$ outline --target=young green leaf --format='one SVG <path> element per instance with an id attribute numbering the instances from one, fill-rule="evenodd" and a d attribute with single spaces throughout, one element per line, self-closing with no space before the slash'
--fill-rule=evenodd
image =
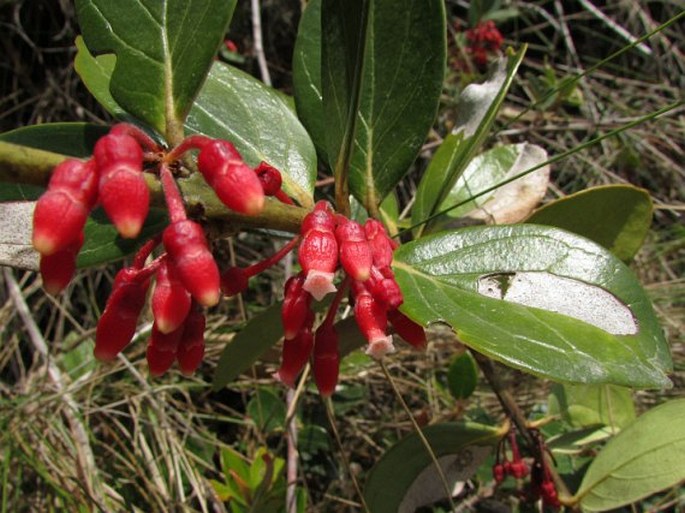
<path id="1" fill-rule="evenodd" d="M 482 84 L 472 84 L 466 87 L 459 97 L 457 126 L 454 131 L 445 138 L 420 182 L 412 212 L 412 224 L 418 224 L 426 221 L 440 211 L 440 207 L 454 187 L 457 181 L 485 139 L 510 86 L 526 51 L 525 45 L 516 52 L 500 60 L 492 76 Z M 418 228 L 419 234 L 425 229 Z M 478 193 L 482 191 L 472 191 Z"/>
<path id="2" fill-rule="evenodd" d="M 199 0 L 191 3 L 179 0 L 132 0 L 125 2 L 113 2 L 105 0 L 76 0 L 76 9 L 84 40 L 93 54 L 113 53 L 117 56 L 109 90 L 117 104 L 161 133 L 172 143 L 178 143 L 183 135 L 183 122 L 205 78 L 217 49 L 223 38 L 235 6 L 235 0 Z"/>
<path id="3" fill-rule="evenodd" d="M 424 325 L 441 320 L 450 324 L 461 341 L 485 355 L 519 369 L 555 380 L 579 383 L 611 383 L 628 386 L 654 388 L 672 385 L 665 374 L 672 368 L 668 345 L 647 297 L 631 270 L 603 248 L 585 239 L 554 228 L 528 225 L 477 227 L 439 234 L 401 246 L 395 253 L 394 270 L 404 294 L 403 312 Z"/>
<path id="4" fill-rule="evenodd" d="M 372 513 L 410 513 L 422 506 L 444 499 L 445 493 L 434 464 L 418 436 L 414 433 L 403 439 L 388 450 L 370 471 L 363 494 Z M 431 447 L 450 485 L 470 478 L 476 471 L 502 436 L 496 428 L 468 422 L 436 424 L 423 429 L 423 433 Z"/>
<path id="5" fill-rule="evenodd" d="M 321 7 L 321 26 L 317 27 L 315 10 L 300 31 L 300 37 L 308 40 L 298 44 L 301 51 L 296 55 L 296 100 L 305 124 L 319 145 L 324 140 L 326 157 L 330 167 L 349 174 L 350 192 L 372 211 L 401 179 L 418 153 L 435 116 L 442 84 L 446 55 L 444 6 L 442 1 L 388 0 L 356 0 L 353 6 L 349 1 L 324 0 Z M 313 50 L 317 36 L 321 41 L 321 54 Z M 323 106 L 319 108 L 316 92 L 320 92 Z M 319 75 L 310 70 L 321 69 L 319 85 Z"/>
<path id="6" fill-rule="evenodd" d="M 621 507 L 677 484 L 685 478 L 685 429 L 685 398 L 667 402 L 645 413 L 622 431 L 605 446 L 589 467 L 574 498 L 579 502 L 583 511 L 605 511 Z"/>
<path id="7" fill-rule="evenodd" d="M 574 427 L 584 427 L 602 424 L 615 429 L 621 429 L 634 420 L 636 416 L 632 393 L 630 389 L 613 385 L 585 385 L 555 384 L 550 395 L 550 411 L 557 411 L 564 420 Z"/>
<path id="8" fill-rule="evenodd" d="M 623 261 L 630 261 L 642 245 L 650 227 L 653 210 L 651 198 L 647 191 L 628 185 L 609 185 L 588 189 L 549 203 L 531 215 L 525 222 L 558 227 L 581 235 L 602 245 Z"/>
<path id="9" fill-rule="evenodd" d="M 477 385 L 478 378 L 478 374 L 476 362 L 468 352 L 464 352 L 453 360 L 450 365 L 447 372 L 447 380 L 448 388 L 451 394 L 455 399 L 460 400 L 466 399 L 472 395 Z"/>

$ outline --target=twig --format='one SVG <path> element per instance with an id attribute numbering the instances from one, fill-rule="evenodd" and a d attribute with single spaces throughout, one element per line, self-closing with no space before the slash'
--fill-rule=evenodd
<path id="1" fill-rule="evenodd" d="M 262 80 L 266 85 L 271 86 L 272 84 L 263 46 L 261 19 L 261 12 L 259 0 L 251 0 L 252 23 L 254 46 L 254 51 L 256 55 L 260 70 Z"/>
<path id="2" fill-rule="evenodd" d="M 545 458 L 552 478 L 559 493 L 560 500 L 565 504 L 572 496 L 565 483 L 556 470 L 550 456 L 545 451 L 540 454 L 539 445 L 535 437 L 530 432 L 527 420 L 523 412 L 519 407 L 509 389 L 500 379 L 496 371 L 492 360 L 481 354 L 473 350 L 470 351 L 498 399 L 503 409 L 510 418 L 520 434 L 528 446 L 530 451 L 539 458 Z"/>

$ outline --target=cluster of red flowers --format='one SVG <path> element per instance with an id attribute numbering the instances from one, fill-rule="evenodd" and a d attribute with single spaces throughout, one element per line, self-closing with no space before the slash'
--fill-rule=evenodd
<path id="1" fill-rule="evenodd" d="M 507 437 L 502 439 L 498 446 L 495 463 L 492 469 L 494 479 L 499 485 L 509 474 L 516 479 L 523 479 L 530 474 L 532 480 L 525 500 L 533 501 L 542 500 L 544 505 L 551 508 L 559 508 L 561 504 L 559 500 L 557 489 L 552 479 L 550 471 L 544 455 L 547 450 L 540 434 L 533 430 L 538 441 L 538 448 L 531 470 L 521 456 L 514 431 L 512 429 Z M 508 442 L 511 449 L 512 459 L 508 459 L 506 446 Z"/>
<path id="2" fill-rule="evenodd" d="M 187 138 L 173 150 L 166 151 L 133 125 L 118 124 L 96 143 L 93 158 L 87 161 L 68 159 L 55 168 L 46 192 L 38 201 L 34 216 L 33 246 L 41 255 L 41 272 L 46 290 L 54 294 L 60 292 L 73 276 L 88 214 L 99 202 L 123 238 L 138 237 L 149 209 L 149 194 L 144 171 L 160 177 L 170 221 L 163 233 L 144 244 L 128 267 L 120 269 L 96 332 L 95 357 L 105 361 L 114 359 L 132 340 L 153 276 L 156 280 L 151 302 L 154 323 L 146 354 L 151 374 L 162 375 L 176 360 L 184 373 L 191 373 L 200 365 L 204 352 L 205 318 L 201 308 L 215 306 L 223 293 L 229 296 L 246 290 L 249 278 L 279 261 L 298 244 L 302 272 L 286 282 L 283 315 L 285 339 L 282 365 L 276 376 L 290 386 L 311 355 L 315 379 L 321 393 L 330 396 L 337 382 L 339 361 L 337 337 L 333 323 L 346 288 L 351 288 L 357 322 L 369 342 L 368 352 L 377 359 L 393 350 L 392 338 L 386 334 L 388 319 L 403 338 L 419 348 L 426 345 L 424 330 L 397 310 L 403 299 L 390 267 L 395 244 L 379 221 L 368 220 L 364 226 L 333 212 L 329 204 L 322 200 L 303 220 L 301 232 L 273 256 L 246 268 L 229 268 L 220 274 L 201 225 L 188 218 L 172 170 L 187 151 L 198 150 L 197 168 L 225 206 L 243 215 L 259 215 L 269 195 L 284 203 L 294 203 L 281 188 L 282 178 L 279 171 L 263 161 L 255 170 L 247 166 L 231 142 L 196 135 Z M 330 292 L 335 292 L 334 275 L 340 263 L 347 274 L 323 322 L 313 335 L 314 315 L 310 307 L 312 298 L 319 301 Z M 161 243 L 165 251 L 146 265 L 147 260 Z"/>
<path id="3" fill-rule="evenodd" d="M 475 64 L 480 68 L 484 68 L 487 64 L 488 54 L 497 54 L 503 43 L 503 36 L 497 28 L 492 20 L 481 22 L 474 27 L 466 31 L 467 46 L 466 49 Z"/>

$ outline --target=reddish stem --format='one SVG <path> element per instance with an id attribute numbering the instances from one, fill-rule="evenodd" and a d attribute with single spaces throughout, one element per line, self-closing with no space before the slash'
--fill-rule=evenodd
<path id="1" fill-rule="evenodd" d="M 282 203 L 290 205 L 294 205 L 295 204 L 293 200 L 282 190 L 278 190 L 275 195 L 275 198 L 282 202 Z"/>
<path id="2" fill-rule="evenodd" d="M 146 133 L 136 126 L 128 123 L 118 123 L 112 127 L 109 133 L 115 135 L 128 135 L 134 138 L 141 146 L 145 150 L 156 152 L 161 151 L 161 147 Z"/>
<path id="3" fill-rule="evenodd" d="M 194 135 L 186 138 L 177 146 L 167 153 L 164 159 L 165 162 L 169 163 L 181 158 L 184 153 L 191 150 L 196 149 L 200 150 L 213 140 L 211 138 L 201 135 Z"/>
<path id="4" fill-rule="evenodd" d="M 159 269 L 167 257 L 167 253 L 164 253 L 151 262 L 150 264 L 141 269 L 139 273 L 135 276 L 135 280 L 139 282 L 146 280 L 156 273 Z"/>
<path id="5" fill-rule="evenodd" d="M 279 262 L 281 260 L 291 251 L 300 240 L 300 235 L 296 236 L 287 243 L 279 250 L 270 257 L 245 268 L 243 270 L 244 275 L 248 278 L 252 277 L 260 273 Z"/>
<path id="6" fill-rule="evenodd" d="M 171 222 L 174 223 L 188 219 L 180 192 L 171 172 L 166 163 L 162 163 L 160 170 L 160 177 L 165 198 Z"/>
<path id="7" fill-rule="evenodd" d="M 156 246 L 160 244 L 161 240 L 161 235 L 158 235 L 152 239 L 148 240 L 139 250 L 136 254 L 132 263 L 132 267 L 136 269 L 142 269 L 145 263 L 145 262 Z"/>
<path id="8" fill-rule="evenodd" d="M 322 325 L 332 326 L 334 321 L 341 302 L 343 298 L 347 292 L 348 285 L 350 280 L 349 276 L 345 276 L 345 277 L 341 283 L 339 288 L 336 293 L 327 313 L 326 317 L 322 323 Z"/>

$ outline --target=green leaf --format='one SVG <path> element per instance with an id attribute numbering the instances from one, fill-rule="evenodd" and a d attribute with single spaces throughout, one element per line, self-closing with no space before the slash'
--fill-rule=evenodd
<path id="1" fill-rule="evenodd" d="M 550 411 L 558 411 L 564 420 L 574 427 L 585 427 L 600 424 L 615 428 L 621 429 L 634 420 L 636 416 L 632 393 L 630 389 L 613 385 L 567 385 L 554 384 L 550 398 Z"/>
<path id="2" fill-rule="evenodd" d="M 372 513 L 387 513 L 412 512 L 421 506 L 427 505 L 444 498 L 444 490 L 433 463 L 419 437 L 414 433 L 403 439 L 388 450 L 375 465 L 369 473 L 363 495 Z M 423 429 L 423 433 L 436 456 L 449 484 L 469 479 L 475 472 L 502 436 L 496 428 L 473 423 L 443 423 L 429 426 Z"/>
<path id="3" fill-rule="evenodd" d="M 320 155 L 326 156 L 326 124 L 323 110 L 321 76 L 321 0 L 311 0 L 306 6 L 301 17 L 294 49 L 293 60 L 293 86 L 297 112 L 308 132 Z"/>
<path id="4" fill-rule="evenodd" d="M 439 321 L 448 323 L 454 328 L 460 340 L 477 351 L 513 367 L 554 380 L 578 383 L 610 383 L 627 386 L 653 388 L 671 386 L 666 374 L 672 366 L 668 346 L 648 298 L 631 270 L 603 248 L 583 238 L 554 228 L 530 225 L 477 227 L 439 234 L 401 246 L 395 253 L 394 269 L 404 296 L 403 312 L 424 325 Z"/>
<path id="5" fill-rule="evenodd" d="M 421 180 L 417 191 L 416 202 L 412 211 L 412 223 L 417 224 L 425 221 L 436 214 L 461 175 L 489 133 L 493 122 L 527 49 L 525 45 L 516 52 L 499 60 L 498 65 L 491 77 L 482 84 L 471 84 L 464 89 L 459 98 L 457 126 L 454 131 L 445 138 Z"/>
<path id="6" fill-rule="evenodd" d="M 218 390 L 222 388 L 252 366 L 261 355 L 265 351 L 276 343 L 283 335 L 283 329 L 281 319 L 281 303 L 276 303 L 254 317 L 233 338 L 226 346 L 221 356 L 215 372 L 212 385 L 214 390 Z"/>
<path id="7" fill-rule="evenodd" d="M 183 122 L 206 76 L 218 47 L 223 39 L 235 6 L 235 0 L 199 0 L 191 2 L 179 0 L 129 0 L 118 2 L 103 0 L 76 0 L 77 17 L 86 43 L 92 54 L 113 53 L 117 56 L 109 91 L 117 103 L 129 113 L 149 124 L 173 143 L 178 143 L 183 134 Z"/>
<path id="8" fill-rule="evenodd" d="M 75 41 L 77 52 L 74 62 L 74 66 L 82 81 L 91 94 L 110 114 L 119 119 L 124 119 L 128 117 L 127 113 L 116 101 L 112 96 L 110 89 L 111 76 L 114 70 L 116 62 L 116 56 L 112 54 L 106 54 L 95 56 L 91 54 L 81 36 L 78 36 Z"/>
<path id="9" fill-rule="evenodd" d="M 318 141 L 325 140 L 328 164 L 339 172 L 349 171 L 349 184 L 352 194 L 368 208 L 374 209 L 402 178 L 417 155 L 434 120 L 438 105 L 444 71 L 446 50 L 444 5 L 442 1 L 390 0 L 357 0 L 351 5 L 349 1 L 323 0 L 321 15 L 321 86 L 315 82 L 316 74 L 309 74 L 310 86 L 302 76 L 296 93 L 298 105 L 306 105 L 304 121 L 311 132 L 324 129 L 326 135 L 317 134 L 313 137 Z M 301 64 L 301 69 L 316 69 L 316 52 L 300 53 L 301 59 L 312 59 Z M 323 109 L 314 108 L 316 98 L 311 89 L 322 92 Z M 308 36 L 315 38 L 314 22 L 310 22 Z M 323 112 L 323 122 L 313 117 Z"/>
<path id="10" fill-rule="evenodd" d="M 292 110 L 283 100 L 280 94 L 249 75 L 228 65 L 218 62 L 212 67 L 206 82 L 190 112 L 186 121 L 188 131 L 226 139 L 233 142 L 247 163 L 255 167 L 263 160 L 277 168 L 283 173 L 284 189 L 304 207 L 313 206 L 313 192 L 316 175 L 316 153 L 310 138 Z"/>
<path id="11" fill-rule="evenodd" d="M 588 189 L 549 203 L 531 215 L 526 222 L 558 227 L 576 233 L 596 242 L 608 249 L 623 261 L 630 261 L 642 245 L 650 227 L 653 210 L 651 198 L 647 191 L 628 185 L 609 185 Z"/>
<path id="12" fill-rule="evenodd" d="M 464 352 L 453 360 L 448 368 L 447 377 L 448 388 L 453 397 L 458 400 L 466 399 L 472 395 L 475 390 L 478 380 L 478 376 L 477 365 L 473 358 L 468 352 Z"/>
<path id="13" fill-rule="evenodd" d="M 285 423 L 286 409 L 282 399 L 277 396 L 273 391 L 261 388 L 257 390 L 255 394 L 250 400 L 246 408 L 247 413 L 261 433 L 267 434 L 283 428 Z M 255 486 L 260 483 L 258 481 Z"/>
<path id="14" fill-rule="evenodd" d="M 448 218 L 450 225 L 454 224 L 454 219 L 466 217 L 461 222 L 466 225 L 486 222 L 490 224 L 510 224 L 518 222 L 528 216 L 544 197 L 549 179 L 549 166 L 544 166 L 536 171 L 505 185 L 497 187 L 502 182 L 546 161 L 548 153 L 542 148 L 534 144 L 522 143 L 494 147 L 472 159 L 440 207 L 440 211 L 458 205 L 462 205 L 448 211 L 443 218 L 434 222 L 442 227 Z M 490 193 L 472 199 L 473 195 L 492 188 Z"/>
<path id="15" fill-rule="evenodd" d="M 575 498 L 580 501 L 582 511 L 606 511 L 628 504 L 675 485 L 682 481 L 685 476 L 685 414 L 685 398 L 667 402 L 647 412 L 627 427 L 606 445 L 588 468 Z"/>
<path id="16" fill-rule="evenodd" d="M 135 252 L 145 242 L 161 232 L 167 226 L 168 221 L 165 210 L 153 208 L 149 212 L 140 234 L 136 239 L 124 239 L 120 237 L 102 209 L 97 209 L 91 213 L 87 221 L 84 232 L 85 236 L 85 241 L 77 259 L 77 267 L 84 268 L 120 259 Z"/>
<path id="17" fill-rule="evenodd" d="M 0 135 L 0 140 L 12 143 L 62 154 L 68 156 L 82 158 L 90 157 L 95 142 L 108 131 L 108 127 L 88 123 L 75 122 L 71 123 L 52 123 L 23 127 Z"/>

